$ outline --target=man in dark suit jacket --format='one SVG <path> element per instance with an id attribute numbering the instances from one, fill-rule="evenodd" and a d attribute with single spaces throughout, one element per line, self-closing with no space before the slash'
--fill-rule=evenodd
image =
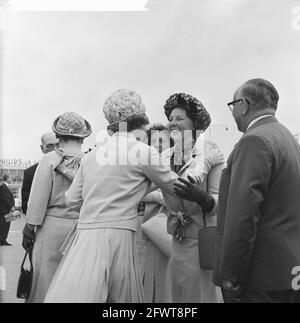
<path id="1" fill-rule="evenodd" d="M 25 215 L 27 213 L 27 209 L 28 203 L 29 198 L 32 184 L 35 173 L 38 166 L 38 163 L 30 167 L 25 170 L 24 173 L 23 184 L 21 192 L 22 196 L 22 211 Z"/>
<path id="2" fill-rule="evenodd" d="M 279 98 L 278 93 L 272 84 L 262 79 L 255 79 L 247 82 L 237 90 L 234 96 L 234 101 L 228 104 L 231 109 L 239 130 L 244 134 L 229 158 L 227 168 L 223 170 L 220 186 L 219 198 L 216 259 L 214 274 L 214 283 L 223 288 L 224 297 L 226 302 L 263 303 L 292 303 L 299 299 L 299 286 L 292 285 L 297 273 L 296 268 L 300 266 L 300 157 L 299 146 L 294 137 L 289 130 L 279 123 L 275 117 Z"/>
<path id="3" fill-rule="evenodd" d="M 24 171 L 24 174 L 22 190 L 21 192 L 22 196 L 22 210 L 25 215 L 27 211 L 27 207 L 31 189 L 32 184 L 35 173 L 38 166 L 38 163 L 37 163 Z M 44 134 L 41 138 L 41 146 L 40 146 L 43 153 L 46 154 L 52 151 L 58 146 L 59 142 L 54 133 L 55 132 L 51 132 Z"/>
<path id="4" fill-rule="evenodd" d="M 5 218 L 4 216 L 8 214 L 12 211 L 14 210 L 14 206 L 15 204 L 13 195 L 9 189 L 8 184 L 8 176 L 4 174 L 3 179 L 3 183 L 0 187 L 0 246 L 11 246 L 11 244 L 7 242 L 7 239 L 10 227 L 10 222 L 6 222 Z"/>

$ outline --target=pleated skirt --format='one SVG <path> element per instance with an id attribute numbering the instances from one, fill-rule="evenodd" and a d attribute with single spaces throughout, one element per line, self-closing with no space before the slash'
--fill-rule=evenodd
<path id="1" fill-rule="evenodd" d="M 145 258 L 143 276 L 143 282 L 145 298 L 145 303 L 171 303 L 171 282 L 170 263 L 170 259 L 163 254 L 152 242 L 151 240 L 147 240 L 145 250 Z"/>
<path id="2" fill-rule="evenodd" d="M 45 303 L 139 303 L 144 302 L 144 297 L 140 272 L 139 268 L 135 236 L 135 232 L 129 230 L 106 228 L 94 229 L 77 230 L 71 244 L 62 261 L 54 277 L 45 299 Z"/>

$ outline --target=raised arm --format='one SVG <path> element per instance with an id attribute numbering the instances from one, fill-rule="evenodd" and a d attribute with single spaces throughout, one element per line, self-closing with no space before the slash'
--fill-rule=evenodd
<path id="1" fill-rule="evenodd" d="M 175 196 L 173 189 L 173 187 L 176 182 L 178 178 L 178 175 L 172 171 L 170 165 L 162 160 L 162 156 L 158 153 L 156 149 L 152 147 L 149 147 L 148 156 L 147 161 L 146 158 L 142 166 L 144 174 L 146 175 L 146 177 L 165 193 Z"/>
<path id="2" fill-rule="evenodd" d="M 208 175 L 207 182 L 207 186 L 208 194 L 214 199 L 215 205 L 214 209 L 210 212 L 216 215 L 217 211 L 218 203 L 219 189 L 220 181 L 223 168 L 223 164 L 221 164 L 213 167 Z"/>

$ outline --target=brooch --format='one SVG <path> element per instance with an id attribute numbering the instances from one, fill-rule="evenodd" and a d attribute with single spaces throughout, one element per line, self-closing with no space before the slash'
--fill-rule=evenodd
<path id="1" fill-rule="evenodd" d="M 186 226 L 192 222 L 192 218 L 189 216 L 180 211 L 176 212 L 178 213 L 171 213 L 175 218 L 176 228 L 174 237 L 178 240 L 179 243 L 182 243 L 181 242 L 185 236 L 185 230 Z"/>

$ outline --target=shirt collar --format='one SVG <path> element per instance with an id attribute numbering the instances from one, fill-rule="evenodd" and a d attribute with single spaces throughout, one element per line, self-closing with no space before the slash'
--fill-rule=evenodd
<path id="1" fill-rule="evenodd" d="M 270 117 L 274 117 L 273 116 L 272 114 L 267 114 L 269 115 L 264 115 L 257 118 L 252 121 L 248 126 L 246 130 L 247 131 L 255 124 L 259 121 L 266 118 Z"/>

